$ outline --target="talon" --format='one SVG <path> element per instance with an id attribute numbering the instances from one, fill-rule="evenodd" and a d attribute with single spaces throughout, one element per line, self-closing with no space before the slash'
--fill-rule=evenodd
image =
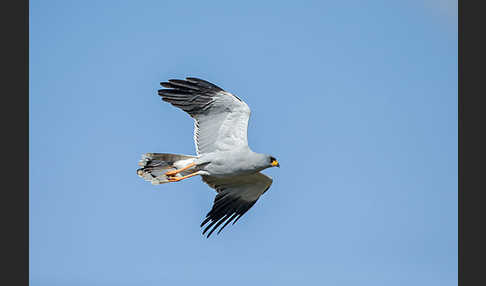
<path id="1" fill-rule="evenodd" d="M 181 178 L 174 177 L 170 176 L 172 177 L 168 177 L 167 180 L 170 182 L 177 182 L 181 180 Z"/>
<path id="2" fill-rule="evenodd" d="M 164 174 L 169 177 L 174 176 L 178 173 L 178 170 L 173 170 L 175 171 L 169 171 Z"/>
<path id="3" fill-rule="evenodd" d="M 192 166 L 193 168 L 196 164 L 194 162 L 180 169 L 166 172 L 165 175 L 168 176 L 173 176 L 181 172 L 191 168 Z"/>
<path id="4" fill-rule="evenodd" d="M 172 176 L 167 177 L 167 180 L 170 182 L 176 182 L 192 177 L 200 174 L 200 172 L 195 172 L 193 173 L 182 177 L 178 177 Z"/>

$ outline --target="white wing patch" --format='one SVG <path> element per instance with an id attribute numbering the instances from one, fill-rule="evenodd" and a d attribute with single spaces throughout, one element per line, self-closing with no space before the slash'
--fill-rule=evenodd
<path id="1" fill-rule="evenodd" d="M 201 79 L 195 78 L 186 78 L 186 80 L 169 80 L 169 82 L 162 82 L 161 85 L 169 89 L 160 89 L 158 92 L 162 99 L 183 110 L 190 114 L 195 120 L 194 138 L 197 154 L 209 153 L 216 151 L 226 151 L 241 147 L 248 146 L 247 135 L 247 130 L 250 113 L 250 109 L 246 103 L 234 95 L 213 84 Z"/>
<path id="2" fill-rule="evenodd" d="M 211 109 L 207 114 L 202 114 L 194 116 L 195 122 L 194 138 L 196 147 L 197 154 L 208 153 L 218 151 L 228 151 L 239 147 L 248 146 L 247 133 L 248 122 L 250 115 L 250 110 L 246 103 L 237 99 L 228 93 L 220 95 L 224 98 L 215 100 Z"/>
<path id="3" fill-rule="evenodd" d="M 250 117 L 250 108 L 243 102 L 239 102 L 239 106 L 232 110 L 225 110 L 220 113 L 212 113 L 205 115 L 201 115 L 195 116 L 195 120 L 194 141 L 196 145 L 197 154 L 208 153 L 218 151 L 228 151 L 239 147 L 248 146 L 248 139 L 247 135 L 248 131 L 248 120 Z"/>

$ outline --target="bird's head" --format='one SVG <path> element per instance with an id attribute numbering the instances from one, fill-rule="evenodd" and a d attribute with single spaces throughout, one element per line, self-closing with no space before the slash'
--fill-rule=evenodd
<path id="1" fill-rule="evenodd" d="M 268 156 L 268 162 L 270 166 L 268 167 L 280 167 L 280 165 L 276 158 L 272 156 Z"/>

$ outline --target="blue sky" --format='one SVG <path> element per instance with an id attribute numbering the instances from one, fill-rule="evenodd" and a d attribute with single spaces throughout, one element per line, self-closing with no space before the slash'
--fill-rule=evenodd
<path id="1" fill-rule="evenodd" d="M 311 1 L 307 2 L 213 1 L 34 1 L 30 1 L 30 285 L 187 285 L 215 283 L 270 285 L 457 285 L 457 1 Z M 160 100 L 156 92 L 160 81 L 189 76 L 204 78 L 237 95 L 250 105 L 249 142 L 253 150 L 274 155 L 282 166 L 264 171 L 275 179 L 271 188 L 240 221 L 209 240 L 202 236 L 199 224 L 210 209 L 215 193 L 197 178 L 178 183 L 153 186 L 136 176 L 137 162 L 145 151 L 194 154 L 192 119 L 183 112 Z"/>

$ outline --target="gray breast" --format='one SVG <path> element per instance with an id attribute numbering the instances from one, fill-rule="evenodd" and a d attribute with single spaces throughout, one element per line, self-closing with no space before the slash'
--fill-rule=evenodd
<path id="1" fill-rule="evenodd" d="M 241 150 L 217 152 L 201 156 L 201 159 L 209 163 L 202 167 L 202 169 L 215 176 L 232 176 L 246 174 L 251 174 L 259 171 L 263 169 L 262 162 L 260 154 L 256 154 L 248 149 L 239 149 Z"/>

